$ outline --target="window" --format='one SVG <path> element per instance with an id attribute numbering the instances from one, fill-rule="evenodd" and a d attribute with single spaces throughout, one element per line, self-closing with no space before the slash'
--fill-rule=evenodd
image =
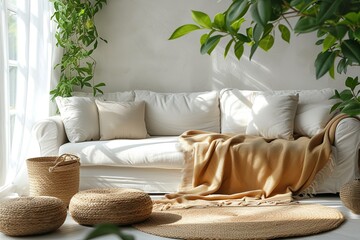
<path id="1" fill-rule="evenodd" d="M 17 15 L 16 0 L 7 0 L 6 4 L 7 8 L 6 12 L 7 16 L 8 28 L 8 52 L 9 60 L 8 58 L 9 70 L 9 85 L 8 83 L 9 89 L 9 94 L 10 112 L 10 142 L 12 142 L 12 138 L 14 126 L 16 106 L 16 98 L 17 70 L 18 66 L 17 57 Z"/>

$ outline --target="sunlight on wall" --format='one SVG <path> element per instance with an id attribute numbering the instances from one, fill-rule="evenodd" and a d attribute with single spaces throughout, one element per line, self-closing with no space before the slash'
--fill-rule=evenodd
<path id="1" fill-rule="evenodd" d="M 233 54 L 229 54 L 225 59 L 224 54 L 225 48 L 222 46 L 218 46 L 213 52 L 211 56 L 212 64 L 212 73 L 213 87 L 216 89 L 231 87 L 244 89 L 251 90 L 271 90 L 271 78 L 270 80 L 271 73 L 270 69 L 263 65 L 259 62 L 255 60 L 250 61 L 248 56 L 244 55 L 240 62 Z"/>

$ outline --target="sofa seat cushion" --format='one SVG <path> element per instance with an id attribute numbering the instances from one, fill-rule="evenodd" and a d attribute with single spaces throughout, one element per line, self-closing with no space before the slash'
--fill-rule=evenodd
<path id="1" fill-rule="evenodd" d="M 178 136 L 162 136 L 160 137 L 151 137 L 144 139 L 120 139 L 104 141 L 91 141 L 76 143 L 67 143 L 61 146 L 59 150 L 59 154 L 66 153 L 74 154 L 80 157 L 81 166 L 92 165 L 117 166 L 124 167 L 138 167 L 161 168 L 180 169 L 183 165 L 183 153 L 179 151 L 177 147 L 178 141 Z"/>

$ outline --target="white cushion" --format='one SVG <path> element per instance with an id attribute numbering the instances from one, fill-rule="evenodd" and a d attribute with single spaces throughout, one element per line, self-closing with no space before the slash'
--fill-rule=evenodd
<path id="1" fill-rule="evenodd" d="M 330 112 L 331 107 L 336 103 L 336 100 L 329 100 L 330 97 L 334 95 L 334 89 L 324 89 L 322 90 L 305 90 L 299 92 L 299 102 L 295 120 L 294 132 L 302 136 L 307 136 L 311 137 L 315 135 L 321 131 L 326 125 L 329 120 L 334 116 L 335 112 L 331 113 Z"/>
<path id="2" fill-rule="evenodd" d="M 221 133 L 230 133 L 245 134 L 247 126 L 252 119 L 251 110 L 253 102 L 258 92 L 254 91 L 241 90 L 237 89 L 223 89 L 220 93 L 220 98 L 221 120 Z"/>
<path id="3" fill-rule="evenodd" d="M 145 117 L 147 130 L 150 135 L 179 135 L 188 130 L 199 130 L 215 132 L 220 132 L 220 111 L 218 101 L 218 92 L 214 91 L 207 92 L 187 93 L 157 93 L 149 91 L 139 90 L 135 90 L 135 101 L 145 101 L 146 103 Z"/>
<path id="4" fill-rule="evenodd" d="M 293 134 L 294 122 L 298 101 L 298 95 L 260 95 L 255 98 L 252 108 L 252 120 L 247 127 L 246 134 L 251 135 L 258 135 L 262 136 L 266 138 L 280 138 L 289 140 L 293 139 Z"/>
<path id="5" fill-rule="evenodd" d="M 145 138 L 147 134 L 145 123 L 145 102 L 118 102 L 106 101 L 95 100 L 96 104 L 98 108 L 99 116 L 100 136 L 100 140 L 104 140 L 124 138 Z"/>
<path id="6" fill-rule="evenodd" d="M 56 102 L 58 106 L 65 129 L 65 131 L 70 142 L 80 142 L 90 140 L 99 140 L 99 130 L 98 113 L 96 105 L 93 98 L 89 97 L 69 97 L 65 98 L 61 97 L 56 97 Z"/>
<path id="7" fill-rule="evenodd" d="M 184 159 L 183 153 L 178 150 L 178 136 L 164 136 L 162 137 L 151 137 L 143 139 L 119 139 L 103 141 L 92 141 L 77 143 L 67 143 L 62 145 L 59 150 L 59 154 L 66 153 L 75 154 L 80 157 L 82 166 L 93 166 L 102 165 L 106 166 L 127 167 L 163 168 L 180 169 L 183 167 Z"/>

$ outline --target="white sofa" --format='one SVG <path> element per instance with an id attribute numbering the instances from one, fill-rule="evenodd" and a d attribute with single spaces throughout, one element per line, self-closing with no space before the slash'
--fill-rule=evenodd
<path id="1" fill-rule="evenodd" d="M 332 89 L 315 90 L 262 92 L 233 89 L 223 89 L 219 91 L 198 92 L 190 93 L 158 93 L 142 90 L 113 93 L 107 93 L 96 98 L 104 101 L 123 102 L 145 102 L 144 121 L 148 134 L 145 138 L 127 139 L 112 139 L 102 140 L 96 139 L 84 141 L 69 142 L 67 134 L 71 134 L 64 124 L 63 119 L 68 120 L 63 112 L 59 115 L 50 117 L 35 124 L 33 130 L 39 145 L 42 156 L 57 155 L 68 153 L 78 155 L 81 160 L 80 189 L 86 189 L 100 187 L 121 187 L 138 188 L 150 193 L 164 193 L 176 191 L 181 179 L 181 173 L 183 165 L 183 154 L 178 149 L 178 136 L 185 131 L 193 129 L 223 133 L 230 132 L 245 134 L 248 125 L 253 119 L 254 114 L 253 103 L 258 95 L 271 95 L 298 94 L 298 99 L 293 124 L 294 133 L 302 135 L 312 135 L 319 131 L 324 126 L 331 116 L 328 111 L 333 103 L 327 99 L 334 94 Z M 333 152 L 334 169 L 330 177 L 316 188 L 316 193 L 337 193 L 343 184 L 354 178 L 359 176 L 358 164 L 360 141 L 360 121 L 353 118 L 346 118 L 340 122 L 336 130 L 336 137 Z M 87 120 L 83 125 L 89 125 L 97 117 L 86 116 Z M 77 93 L 78 98 L 88 98 L 94 100 L 89 94 Z M 125 125 L 117 127 L 127 130 Z M 112 124 L 105 122 L 107 128 Z M 74 114 L 67 116 L 74 119 Z M 94 114 L 100 115 L 100 110 Z M 99 126 L 94 126 L 95 131 Z"/>

